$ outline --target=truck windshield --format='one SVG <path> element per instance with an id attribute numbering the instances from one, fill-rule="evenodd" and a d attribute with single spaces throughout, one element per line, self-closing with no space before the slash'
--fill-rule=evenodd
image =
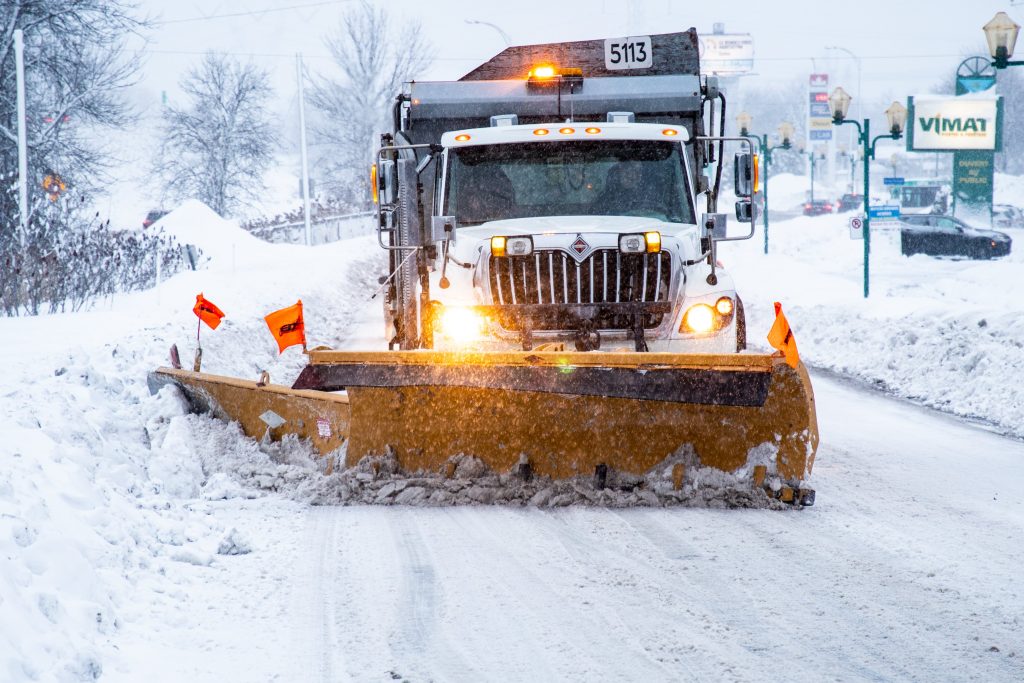
<path id="1" fill-rule="evenodd" d="M 675 142 L 624 140 L 606 141 L 561 141 L 471 146 L 451 149 L 445 213 L 454 214 L 461 226 L 479 225 L 484 222 L 514 218 L 560 216 L 640 216 L 673 223 L 694 223 L 681 145 Z"/>

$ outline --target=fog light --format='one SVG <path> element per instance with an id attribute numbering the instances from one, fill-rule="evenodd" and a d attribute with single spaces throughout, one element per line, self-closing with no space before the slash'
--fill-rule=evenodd
<path id="1" fill-rule="evenodd" d="M 508 256 L 527 256 L 533 253 L 533 245 L 531 237 L 506 237 L 505 252 Z"/>
<path id="2" fill-rule="evenodd" d="M 499 257 L 504 257 L 506 254 L 506 247 L 507 239 L 503 236 L 493 236 L 490 242 L 492 256 Z"/>
<path id="3" fill-rule="evenodd" d="M 715 308 L 720 315 L 724 316 L 728 316 L 732 314 L 734 307 L 733 301 L 728 297 L 722 297 L 715 303 Z"/>
<path id="4" fill-rule="evenodd" d="M 471 309 L 459 307 L 446 307 L 441 309 L 437 321 L 437 326 L 441 334 L 447 338 L 458 343 L 470 343 L 480 340 L 483 335 L 484 325 L 484 318 Z"/>
<path id="5" fill-rule="evenodd" d="M 696 333 L 700 334 L 709 332 L 714 328 L 716 315 L 714 309 L 706 304 L 700 303 L 692 306 L 686 311 L 683 320 L 683 331 Z"/>

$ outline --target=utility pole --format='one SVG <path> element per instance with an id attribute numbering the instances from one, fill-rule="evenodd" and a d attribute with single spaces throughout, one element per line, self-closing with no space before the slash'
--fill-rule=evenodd
<path id="1" fill-rule="evenodd" d="M 308 168 L 306 130 L 304 112 L 303 69 L 301 53 L 296 53 L 296 60 L 299 121 L 301 168 L 301 181 L 304 209 L 305 242 L 308 247 L 312 245 Z"/>
<path id="2" fill-rule="evenodd" d="M 22 29 L 15 29 L 14 34 L 14 43 L 16 67 L 17 113 L 18 119 L 18 153 L 19 175 L 18 179 L 20 224 L 20 242 L 24 247 L 28 229 L 28 174 L 27 151 L 25 76 L 24 71 L 24 48 L 23 33 Z"/>

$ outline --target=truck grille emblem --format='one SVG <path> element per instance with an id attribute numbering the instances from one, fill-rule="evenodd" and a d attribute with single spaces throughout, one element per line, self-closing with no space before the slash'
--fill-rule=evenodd
<path id="1" fill-rule="evenodd" d="M 581 256 L 585 253 L 590 250 L 590 245 L 583 239 L 582 235 L 577 234 L 577 239 L 569 246 L 576 254 Z"/>

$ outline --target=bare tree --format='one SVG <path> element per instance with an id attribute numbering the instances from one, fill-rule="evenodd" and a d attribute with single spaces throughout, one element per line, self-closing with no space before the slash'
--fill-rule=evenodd
<path id="1" fill-rule="evenodd" d="M 0 4 L 0 178 L 8 188 L 17 177 L 18 161 L 17 149 L 18 131 L 14 30 L 21 29 L 24 33 L 30 214 L 48 204 L 42 182 L 49 175 L 59 175 L 66 187 L 76 187 L 83 195 L 101 184 L 100 172 L 107 166 L 97 129 L 125 126 L 134 119 L 121 94 L 131 84 L 140 64 L 138 57 L 125 51 L 124 42 L 128 35 L 146 28 L 146 23 L 132 16 L 135 6 L 122 0 L 3 0 Z M 0 214 L 6 218 L 0 226 L 0 251 L 22 246 L 30 240 L 25 236 L 16 240 L 20 222 L 16 192 L 4 192 L 0 194 Z M 56 229 L 60 222 L 40 221 L 34 225 L 41 230 L 44 224 Z"/>
<path id="2" fill-rule="evenodd" d="M 227 215 L 251 199 L 256 198 L 262 188 L 262 177 L 272 160 L 277 141 L 268 108 L 272 93 L 268 73 L 252 64 L 244 64 L 227 56 L 210 53 L 182 81 L 181 86 L 190 101 L 185 107 L 168 106 L 164 112 L 162 137 L 155 170 L 165 183 L 168 194 L 177 199 L 198 198 L 220 215 Z"/>
<path id="3" fill-rule="evenodd" d="M 321 116 L 315 128 L 316 140 L 326 148 L 318 165 L 326 177 L 320 185 L 354 207 L 367 204 L 368 198 L 363 179 L 371 158 L 376 135 L 389 129 L 390 105 L 405 83 L 423 71 L 431 63 L 433 49 L 423 35 L 420 25 L 414 22 L 396 24 L 384 9 L 376 9 L 365 1 L 342 16 L 339 26 L 324 40 L 339 73 L 315 79 L 310 100 Z"/>
<path id="4" fill-rule="evenodd" d="M 729 105 L 730 116 L 745 110 L 753 116 L 752 132 L 759 135 L 768 134 L 769 146 L 781 144 L 782 140 L 778 137 L 777 130 L 780 124 L 787 122 L 794 125 L 793 150 L 779 149 L 771 153 L 772 173 L 787 173 L 804 174 L 806 165 L 804 158 L 796 149 L 806 138 L 807 104 L 806 90 L 800 77 L 777 85 L 746 87 L 741 88 L 739 94 Z M 726 126 L 735 126 L 734 121 L 729 121 Z"/>

